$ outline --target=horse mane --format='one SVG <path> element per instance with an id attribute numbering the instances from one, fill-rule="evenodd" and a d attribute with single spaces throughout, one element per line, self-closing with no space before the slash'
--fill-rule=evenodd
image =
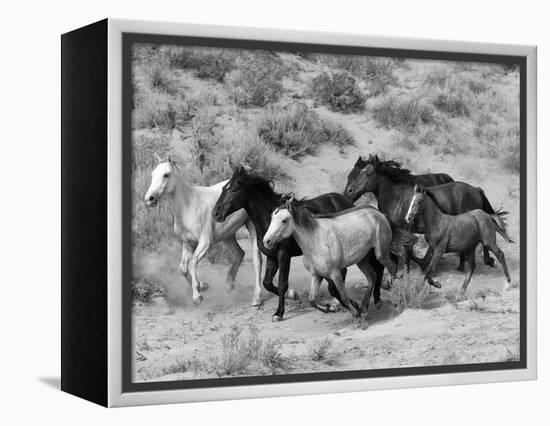
<path id="1" fill-rule="evenodd" d="M 293 199 L 293 194 L 284 194 L 281 198 L 281 205 L 274 211 L 276 211 L 282 208 L 288 209 L 294 221 L 297 226 L 302 227 L 308 230 L 312 230 L 316 228 L 318 224 L 313 214 L 303 203 L 309 199 L 307 197 L 299 200 Z"/>
<path id="2" fill-rule="evenodd" d="M 369 208 L 377 210 L 376 208 L 370 205 L 363 204 L 346 209 L 334 212 L 326 213 L 314 214 L 313 217 L 317 219 L 326 219 L 335 218 L 352 212 L 355 211 Z"/>
<path id="3" fill-rule="evenodd" d="M 391 180 L 396 183 L 414 183 L 415 176 L 411 174 L 410 170 L 402 167 L 401 163 L 393 160 L 382 161 L 380 160 L 375 160 L 374 162 L 375 168 L 377 172 L 386 176 Z"/>
<path id="4" fill-rule="evenodd" d="M 239 176 L 238 181 L 241 184 L 254 187 L 258 191 L 268 196 L 280 198 L 282 196 L 274 191 L 274 185 L 273 181 L 256 174 L 247 173 L 247 174 Z"/>

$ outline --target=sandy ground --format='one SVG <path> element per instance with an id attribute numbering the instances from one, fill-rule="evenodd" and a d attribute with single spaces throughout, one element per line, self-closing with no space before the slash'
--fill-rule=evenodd
<path id="1" fill-rule="evenodd" d="M 324 314 L 310 307 L 307 302 L 288 301 L 284 322 L 272 323 L 271 317 L 276 308 L 276 298 L 264 293 L 265 303 L 259 308 L 250 307 L 253 287 L 251 261 L 245 262 L 239 273 L 236 289 L 227 296 L 220 278 L 225 272 L 225 266 L 204 264 L 200 275 L 210 283 L 210 290 L 204 293 L 204 302 L 197 307 L 190 303 L 185 306 L 169 306 L 161 296 L 150 305 L 136 304 L 134 308 L 135 341 L 137 346 L 135 368 L 135 381 L 164 380 L 179 380 L 189 378 L 218 377 L 214 358 L 223 356 L 221 336 L 230 332 L 231 326 L 238 325 L 246 335 L 249 325 L 259 328 L 261 339 L 274 340 L 280 343 L 280 352 L 286 359 L 284 366 L 273 371 L 247 371 L 242 374 L 301 373 L 306 372 L 491 362 L 511 359 L 519 353 L 519 289 L 503 291 L 503 277 L 501 271 L 480 265 L 468 291 L 475 302 L 467 301 L 456 306 L 447 301 L 445 294 L 461 285 L 463 275 L 455 271 L 456 257 L 448 256 L 440 265 L 438 278 L 443 286 L 442 290 L 432 290 L 422 309 L 408 309 L 400 314 L 394 307 L 387 292 L 382 291 L 383 306 L 379 311 L 371 305 L 365 322 L 356 323 L 347 311 Z M 300 258 L 293 260 L 291 271 L 291 286 L 299 291 L 304 300 L 308 290 L 309 278 Z M 356 267 L 350 267 L 347 281 L 351 296 L 359 298 L 364 280 Z M 330 362 L 312 360 L 311 350 L 325 338 L 329 339 Z M 518 276 L 517 264 L 510 262 L 512 276 Z M 188 362 L 193 362 L 192 367 L 177 368 Z M 325 287 L 322 297 L 328 298 Z"/>
<path id="2" fill-rule="evenodd" d="M 503 290 L 504 278 L 500 264 L 495 268 L 486 267 L 478 253 L 478 265 L 467 292 L 469 299 L 458 305 L 450 303 L 445 296 L 462 285 L 463 275 L 456 270 L 458 258 L 448 254 L 439 265 L 437 279 L 443 285 L 441 290 L 432 289 L 422 308 L 397 311 L 386 291 L 382 291 L 383 306 L 379 311 L 371 305 L 365 322 L 356 324 L 348 311 L 324 314 L 310 307 L 305 297 L 309 289 L 310 277 L 300 258 L 293 258 L 290 274 L 290 286 L 300 293 L 304 302 L 288 301 L 284 322 L 275 323 L 270 320 L 278 302 L 271 294 L 263 293 L 264 303 L 260 308 L 252 308 L 253 275 L 248 241 L 244 239 L 239 242 L 248 253 L 238 274 L 235 290 L 227 295 L 223 284 L 228 266 L 202 263 L 199 270 L 200 279 L 211 284 L 202 304 L 196 307 L 191 302 L 191 292 L 183 278 L 173 271 L 168 275 L 171 291 L 178 290 L 177 303 L 167 303 L 164 298 L 157 298 L 150 304 L 135 303 L 133 316 L 135 349 L 134 381 L 175 380 L 224 376 L 218 366 L 225 355 L 222 339 L 236 325 L 246 338 L 251 326 L 257 328 L 262 342 L 275 342 L 282 361 L 271 367 L 251 365 L 238 373 L 248 375 L 292 373 L 492 362 L 517 359 L 519 355 L 519 289 Z M 495 208 L 503 207 L 510 212 L 508 223 L 509 235 L 519 242 L 519 177 L 503 169 L 498 160 L 474 155 L 436 156 L 422 145 L 412 152 L 392 144 L 392 132 L 379 128 L 367 114 L 344 115 L 332 113 L 322 106 L 316 110 L 321 116 L 337 119 L 354 137 L 358 144 L 342 149 L 324 145 L 315 156 L 307 156 L 300 161 L 286 160 L 281 166 L 294 180 L 276 185 L 279 192 L 292 189 L 300 196 L 343 190 L 346 176 L 358 156 L 376 152 L 389 153 L 417 173 L 446 172 L 455 178 L 483 188 Z M 519 244 L 507 244 L 499 235 L 497 242 L 505 254 L 512 278 L 519 282 Z M 347 285 L 351 297 L 360 298 L 364 278 L 354 265 L 349 270 Z M 176 251 L 162 260 L 176 267 L 178 263 Z M 316 356 L 316 349 L 323 345 L 327 348 L 323 356 Z M 323 297 L 327 297 L 325 284 Z"/>

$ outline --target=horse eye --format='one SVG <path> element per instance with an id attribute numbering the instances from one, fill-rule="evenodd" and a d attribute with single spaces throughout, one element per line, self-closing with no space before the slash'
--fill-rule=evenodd
<path id="1" fill-rule="evenodd" d="M 167 179 L 167 177 L 168 179 L 170 175 L 171 174 L 167 173 L 166 174 L 165 173 L 163 177 Z"/>
<path id="2" fill-rule="evenodd" d="M 287 219 L 283 219 L 282 222 L 283 223 L 287 223 Z"/>

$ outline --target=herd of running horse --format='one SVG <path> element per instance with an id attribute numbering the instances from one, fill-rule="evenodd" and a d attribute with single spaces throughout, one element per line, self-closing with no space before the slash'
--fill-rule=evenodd
<path id="1" fill-rule="evenodd" d="M 371 295 L 376 307 L 380 306 L 380 291 L 384 270 L 388 271 L 390 278 L 384 285 L 390 289 L 400 263 L 409 267 L 409 258 L 422 267 L 424 279 L 432 286 L 441 287 L 431 276 L 444 253 L 457 253 L 460 257 L 459 269 L 464 271 L 465 278 L 458 295 L 458 301 L 463 297 L 476 266 L 476 247 L 482 243 L 485 264 L 495 266 L 490 251 L 499 261 L 506 279 L 505 288 L 513 286 L 504 255 L 496 242 L 496 232 L 509 242 L 513 242 L 508 235 L 503 217 L 507 212 L 493 209 L 482 189 L 454 180 L 446 173 L 415 175 L 395 161 L 385 161 L 374 154 L 364 159 L 360 156 L 348 176 L 344 193 L 328 193 L 313 198 L 295 199 L 293 195 L 274 192 L 274 183 L 241 167 L 236 169 L 230 179 L 209 187 L 194 186 L 187 182 L 177 163 L 170 158 L 157 160 L 158 164 L 152 172 L 151 184 L 145 196 L 146 206 L 156 206 L 162 197 L 169 201 L 174 217 L 174 231 L 183 244 L 179 269 L 192 287 L 194 303 L 199 304 L 202 300 L 201 291 L 209 286 L 197 279 L 197 265 L 212 245 L 221 242 L 230 250 L 232 259 L 226 280 L 227 291 L 232 290 L 244 253 L 236 239 L 236 232 L 245 225 L 250 235 L 255 275 L 255 287 L 252 305 L 261 305 L 261 286 L 278 297 L 278 306 L 272 320 L 282 321 L 285 310 L 285 297 L 294 299 L 298 296 L 288 283 L 291 257 L 302 256 L 304 265 L 312 275 L 309 299 L 312 306 L 324 312 L 335 311 L 341 303 L 357 318 L 367 311 Z M 345 282 L 347 267 L 356 264 L 368 281 L 368 289 L 360 304 L 347 296 Z M 328 290 L 334 300 L 330 305 L 317 302 L 317 293 L 324 278 L 328 283 Z M 429 247 L 423 258 L 416 257 L 412 248 L 418 239 L 417 234 L 423 234 Z M 354 204 L 366 191 L 375 195 L 379 208 L 366 204 Z M 266 257 L 265 275 L 261 278 L 262 254 Z M 278 286 L 272 283 L 278 270 Z"/>

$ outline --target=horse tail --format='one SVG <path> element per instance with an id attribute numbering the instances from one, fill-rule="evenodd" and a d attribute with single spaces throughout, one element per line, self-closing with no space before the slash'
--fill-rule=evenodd
<path id="1" fill-rule="evenodd" d="M 495 223 L 497 232 L 507 241 L 511 243 L 515 243 L 509 236 L 507 233 L 505 219 L 502 217 L 508 214 L 508 212 L 501 209 L 499 209 L 495 214 L 491 215 L 490 216 L 494 223 Z"/>
<path id="2" fill-rule="evenodd" d="M 485 195 L 484 191 L 480 188 L 476 188 L 479 192 L 482 202 L 482 210 L 489 214 L 489 215 L 493 215 L 496 214 L 496 213 L 493 208 L 489 201 Z"/>

